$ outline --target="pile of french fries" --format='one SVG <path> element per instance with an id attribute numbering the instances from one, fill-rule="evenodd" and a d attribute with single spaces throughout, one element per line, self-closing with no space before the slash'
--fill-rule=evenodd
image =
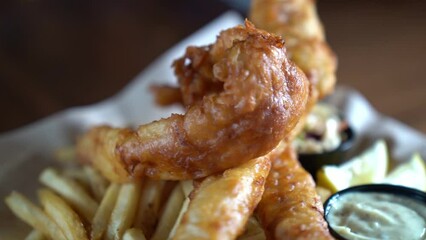
<path id="1" fill-rule="evenodd" d="M 58 160 L 64 163 L 63 169 L 47 168 L 40 173 L 39 180 L 43 187 L 38 190 L 38 198 L 40 206 L 18 192 L 12 192 L 5 200 L 7 205 L 17 217 L 29 225 L 32 229 L 25 239 L 31 240 L 54 239 L 82 240 L 115 239 L 131 240 L 136 239 L 151 239 L 155 240 L 172 239 L 182 217 L 185 212 L 190 201 L 189 197 L 193 187 L 192 181 L 171 181 L 144 179 L 140 181 L 124 184 L 110 183 L 96 170 L 89 166 L 82 166 L 75 162 L 70 149 L 58 153 Z M 243 240 L 256 240 L 265 239 L 265 234 L 256 219 L 253 217 L 248 220 L 245 233 L 237 239 Z"/>

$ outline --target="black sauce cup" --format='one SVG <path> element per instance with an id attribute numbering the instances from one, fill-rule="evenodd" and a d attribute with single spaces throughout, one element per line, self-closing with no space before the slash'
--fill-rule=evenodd
<path id="1" fill-rule="evenodd" d="M 365 185 L 355 186 L 337 192 L 330 196 L 324 203 L 324 217 L 327 222 L 329 230 L 333 237 L 339 240 L 349 240 L 342 236 L 333 229 L 328 222 L 328 215 L 331 209 L 334 202 L 338 201 L 341 196 L 348 193 L 358 192 L 369 193 L 381 193 L 390 194 L 407 197 L 411 199 L 416 200 L 422 203 L 426 206 L 426 193 L 422 191 L 415 189 L 402 186 L 387 184 L 367 184 Z"/>
<path id="2" fill-rule="evenodd" d="M 343 140 L 341 144 L 334 150 L 322 153 L 306 154 L 308 153 L 299 153 L 298 158 L 303 167 L 316 179 L 316 174 L 319 169 L 324 165 L 328 165 L 333 164 L 337 165 L 342 163 L 347 160 L 350 151 L 354 145 L 355 141 L 355 134 L 352 128 L 349 126 L 340 133 Z"/>

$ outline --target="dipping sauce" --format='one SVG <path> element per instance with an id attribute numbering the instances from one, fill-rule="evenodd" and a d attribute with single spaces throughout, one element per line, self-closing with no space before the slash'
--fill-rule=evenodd
<path id="1" fill-rule="evenodd" d="M 331 228 L 346 239 L 388 239 L 415 240 L 426 239 L 426 209 L 425 204 L 420 201 L 401 195 L 376 192 L 355 192 L 342 194 L 332 200 L 328 206 L 326 218 Z"/>

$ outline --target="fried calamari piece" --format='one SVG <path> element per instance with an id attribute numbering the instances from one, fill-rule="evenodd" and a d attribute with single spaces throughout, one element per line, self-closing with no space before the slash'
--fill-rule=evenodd
<path id="1" fill-rule="evenodd" d="M 312 93 L 312 97 L 319 97 L 320 99 L 329 94 L 333 91 L 336 80 L 337 61 L 335 55 L 326 42 L 323 27 L 316 12 L 315 0 L 253 0 L 250 11 L 250 18 L 257 27 L 272 33 L 280 35 L 284 38 L 290 59 L 299 67 L 301 68 L 308 77 L 311 83 L 315 86 L 313 90 L 318 92 Z"/>
<path id="2" fill-rule="evenodd" d="M 247 21 L 245 26 L 238 26 L 221 32 L 214 44 L 206 47 L 189 47 L 184 57 L 176 61 L 174 65 L 180 82 L 186 82 L 190 89 L 182 96 L 187 109 L 184 115 L 175 114 L 166 119 L 139 126 L 136 130 L 114 128 L 105 126 L 93 128 L 80 138 L 77 145 L 77 153 L 83 161 L 91 163 L 106 177 L 112 181 L 122 182 L 145 175 L 156 178 L 169 179 L 185 179 L 200 178 L 231 168 L 268 153 L 292 130 L 305 110 L 305 106 L 308 97 L 309 85 L 305 75 L 293 64 L 288 60 L 282 38 L 257 29 Z M 214 85 L 218 88 L 209 88 L 207 92 L 195 90 L 191 86 L 201 78 L 206 85 Z"/>
<path id="3" fill-rule="evenodd" d="M 268 239 L 289 239 L 293 240 L 300 239 L 314 239 L 318 240 L 325 239 L 333 239 L 330 234 L 323 216 L 323 208 L 321 200 L 317 194 L 312 176 L 303 169 L 297 159 L 293 148 L 288 148 L 283 152 L 271 157 L 272 161 L 272 166 L 265 185 L 265 190 L 261 200 L 256 210 L 256 213 L 264 229 Z"/>
<path id="4" fill-rule="evenodd" d="M 221 240 L 230 239 L 234 239 L 243 232 L 247 221 L 260 200 L 264 189 L 264 183 L 270 169 L 270 161 L 268 157 L 264 156 L 249 161 L 237 167 L 227 170 L 221 174 L 210 176 L 203 180 L 199 186 L 197 186 L 191 194 L 191 200 L 189 207 L 182 220 L 173 239 L 216 239 Z"/>

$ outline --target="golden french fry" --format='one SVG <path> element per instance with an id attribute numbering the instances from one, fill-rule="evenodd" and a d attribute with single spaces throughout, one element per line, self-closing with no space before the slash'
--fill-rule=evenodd
<path id="1" fill-rule="evenodd" d="M 111 239 L 116 240 L 121 239 L 125 231 L 130 228 L 133 222 L 137 208 L 137 204 L 140 196 L 141 188 L 141 182 L 137 180 L 137 182 L 122 184 L 119 194 L 110 218 L 109 223 L 106 234 L 106 239 Z"/>
<path id="2" fill-rule="evenodd" d="M 173 190 L 165 206 L 155 231 L 151 239 L 152 240 L 162 240 L 167 238 L 175 222 L 179 215 L 180 210 L 185 199 L 182 189 L 180 185 L 176 185 Z"/>
<path id="3" fill-rule="evenodd" d="M 172 193 L 174 188 L 181 182 L 177 181 L 170 181 L 166 180 L 165 183 L 164 188 L 163 186 L 161 197 L 160 195 L 159 203 L 158 220 L 162 214 L 162 213 L 164 210 L 165 205 Z"/>
<path id="4" fill-rule="evenodd" d="M 112 183 L 108 188 L 93 219 L 92 224 L 91 234 L 90 235 L 92 240 L 97 240 L 101 239 L 105 231 L 106 231 L 111 214 L 116 202 L 120 188 L 120 184 Z"/>
<path id="5" fill-rule="evenodd" d="M 155 180 L 147 179 L 144 185 L 139 203 L 138 211 L 135 219 L 134 226 L 141 228 L 147 238 L 151 238 L 154 231 L 159 216 L 159 212 L 161 207 L 161 198 L 163 195 L 163 190 L 166 184 L 166 181 L 160 180 Z"/>
<path id="6" fill-rule="evenodd" d="M 185 199 L 180 209 L 179 214 L 171 230 L 167 239 L 172 239 L 174 236 L 179 225 L 181 221 L 183 216 L 187 210 L 190 202 L 189 196 L 190 194 L 193 190 L 194 189 L 193 180 L 187 180 L 183 181 L 180 181 L 180 184 L 179 184 L 185 197 Z"/>
<path id="7" fill-rule="evenodd" d="M 146 240 L 145 235 L 144 235 L 142 230 L 137 228 L 133 228 L 126 230 L 126 231 L 123 236 L 123 240 Z"/>
<path id="8" fill-rule="evenodd" d="M 94 197 L 99 202 L 100 202 L 104 195 L 108 186 L 108 181 L 96 170 L 93 167 L 89 166 L 84 166 L 83 170 L 89 181 L 89 184 Z"/>
<path id="9" fill-rule="evenodd" d="M 87 234 L 83 224 L 80 218 L 77 214 L 64 200 L 48 189 L 41 189 L 38 193 L 42 205 L 45 211 L 56 223 L 62 230 L 68 240 L 88 240 Z"/>
<path id="10" fill-rule="evenodd" d="M 52 189 L 61 196 L 74 208 L 75 208 L 79 215 L 84 216 L 86 220 L 90 222 L 93 218 L 98 207 L 98 203 L 86 192 L 84 188 L 75 181 L 69 178 L 59 175 L 57 171 L 52 168 L 47 168 L 40 174 L 39 180 L 45 185 Z"/>
<path id="11" fill-rule="evenodd" d="M 21 194 L 17 192 L 12 192 L 5 200 L 7 206 L 13 211 L 15 215 L 38 231 L 42 233 L 52 239 L 66 240 L 65 236 L 62 231 L 57 224 L 50 219 L 42 210 L 42 209 L 35 205 L 31 201 Z"/>
<path id="12" fill-rule="evenodd" d="M 44 234 L 39 231 L 35 229 L 33 229 L 25 238 L 25 240 L 47 240 L 47 239 Z"/>
<path id="13" fill-rule="evenodd" d="M 80 168 L 66 168 L 59 174 L 61 175 L 68 178 L 72 179 L 76 181 L 80 184 L 84 186 L 85 189 L 89 189 L 90 187 L 90 181 L 88 177 L 84 171 Z"/>
<path id="14" fill-rule="evenodd" d="M 177 229 L 180 224 L 181 221 L 188 208 L 190 201 L 189 197 L 186 197 L 183 203 L 178 216 L 171 230 L 167 239 L 173 239 L 174 235 L 175 237 L 176 231 Z"/>
<path id="15" fill-rule="evenodd" d="M 187 197 L 188 197 L 190 193 L 191 193 L 194 188 L 193 184 L 193 180 L 184 180 L 186 181 L 181 181 L 180 184 L 182 188 L 183 192 L 186 198 Z"/>

